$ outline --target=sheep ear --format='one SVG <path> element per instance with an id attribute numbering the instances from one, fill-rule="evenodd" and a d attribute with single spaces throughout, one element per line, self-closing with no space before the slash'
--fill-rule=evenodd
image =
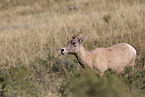
<path id="1" fill-rule="evenodd" d="M 84 39 L 82 36 L 79 40 L 79 43 L 81 43 L 85 40 Z"/>

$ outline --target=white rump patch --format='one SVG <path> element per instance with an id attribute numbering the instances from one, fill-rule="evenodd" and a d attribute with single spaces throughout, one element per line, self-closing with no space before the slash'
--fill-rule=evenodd
<path id="1" fill-rule="evenodd" d="M 131 45 L 127 44 L 129 46 L 130 50 L 132 50 L 135 54 L 136 56 L 136 52 L 135 47 L 134 49 Z"/>

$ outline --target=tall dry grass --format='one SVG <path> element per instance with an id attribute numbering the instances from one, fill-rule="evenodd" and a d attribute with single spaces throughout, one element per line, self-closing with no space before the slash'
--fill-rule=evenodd
<path id="1" fill-rule="evenodd" d="M 23 0 L 12 0 L 8 4 L 8 1 L 2 0 L 0 13 L 0 64 L 6 64 L 15 65 L 19 59 L 21 61 L 25 64 L 27 64 L 32 61 L 37 57 L 45 58 L 49 52 L 56 56 L 60 54 L 60 48 L 64 46 L 66 42 L 72 35 L 72 34 L 77 33 L 80 29 L 82 32 L 81 37 L 82 35 L 85 39 L 84 45 L 89 51 L 97 47 L 107 47 L 117 43 L 124 42 L 128 43 L 132 45 L 137 49 L 137 53 L 139 58 L 145 54 L 145 26 L 144 28 L 145 22 L 145 3 L 141 0 L 109 0 L 111 1 L 103 0 L 72 0 L 74 1 L 66 0 L 44 0 L 40 2 L 40 0 L 34 1 L 32 0 L 31 2 Z"/>
<path id="2" fill-rule="evenodd" d="M 100 87 L 93 84 L 99 84 L 106 80 L 99 79 L 96 75 L 92 76 L 88 76 L 86 80 L 77 78 L 79 75 L 83 75 L 83 73 L 74 73 L 72 68 L 76 68 L 72 65 L 77 65 L 75 60 L 64 58 L 67 56 L 60 56 L 60 48 L 64 46 L 74 33 L 80 31 L 83 33 L 79 36 L 86 38 L 83 44 L 87 50 L 92 50 L 97 47 L 107 47 L 117 43 L 124 42 L 131 44 L 137 51 L 137 59 L 136 63 L 143 66 L 145 63 L 145 10 L 145 4 L 144 0 L 1 0 L 0 3 L 0 68 L 4 66 L 11 65 L 15 66 L 8 69 L 8 71 L 0 71 L 2 73 L 0 77 L 0 95 L 15 96 L 37 96 L 60 97 L 66 94 L 69 84 L 73 81 L 70 81 L 73 77 L 76 82 L 72 88 L 75 90 L 77 88 L 85 94 L 86 93 L 79 85 L 87 86 L 87 84 L 92 84 L 90 88 L 95 89 L 94 93 L 97 95 L 100 93 L 100 95 L 104 94 L 104 90 L 100 92 L 96 94 L 96 89 L 100 89 Z M 143 71 L 138 71 L 130 75 L 130 78 L 124 77 L 124 81 L 122 81 L 123 85 L 126 81 L 126 86 L 131 89 L 132 89 L 130 85 L 136 86 L 135 90 L 138 96 L 139 92 L 138 93 L 137 89 L 144 89 L 144 85 L 142 84 L 144 81 Z M 121 81 L 120 79 L 115 80 L 108 77 L 112 83 L 101 84 L 101 88 L 105 84 L 104 88 L 106 90 L 105 95 L 110 94 L 115 87 L 116 93 L 123 95 L 128 92 L 119 91 L 117 83 Z M 63 66 L 65 63 L 69 65 L 66 71 Z M 58 63 L 62 61 L 61 58 L 65 60 L 64 64 Z M 111 85 L 113 87 L 111 89 L 107 86 Z M 75 62 L 71 63 L 70 60 Z M 24 65 L 29 64 L 30 66 Z"/>

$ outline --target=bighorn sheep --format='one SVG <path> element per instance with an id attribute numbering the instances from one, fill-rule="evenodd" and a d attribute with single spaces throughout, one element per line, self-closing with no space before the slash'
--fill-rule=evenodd
<path id="1" fill-rule="evenodd" d="M 73 35 L 72 39 L 68 41 L 65 47 L 61 49 L 61 51 L 62 55 L 71 54 L 73 54 L 77 59 L 80 64 L 83 68 L 90 68 L 96 70 L 99 75 L 102 76 L 105 70 L 106 71 L 108 69 L 115 71 L 118 74 L 123 73 L 124 69 L 124 67 L 130 65 L 128 66 L 133 66 L 136 58 L 136 50 L 130 45 L 126 43 L 120 43 L 107 48 L 97 48 L 94 50 L 90 52 L 85 49 L 82 45 L 83 38 L 78 38 L 78 36 L 79 34 L 75 35 Z"/>

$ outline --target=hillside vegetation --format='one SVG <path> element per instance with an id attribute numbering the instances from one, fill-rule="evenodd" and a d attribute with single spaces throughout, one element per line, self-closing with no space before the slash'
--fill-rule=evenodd
<path id="1" fill-rule="evenodd" d="M 145 0 L 1 0 L 0 3 L 0 96 L 9 97 L 70 97 L 138 97 L 145 97 L 145 51 Z M 80 36 L 85 38 L 83 45 L 88 51 L 92 50 L 97 47 L 107 47 L 117 43 L 128 43 L 134 47 L 137 51 L 137 56 L 135 65 L 134 69 L 127 67 L 124 75 L 120 76 L 115 75 L 114 72 L 106 71 L 105 75 L 101 79 L 97 74 L 92 71 L 86 70 L 81 69 L 77 61 L 74 57 L 69 55 L 65 56 L 61 56 L 60 52 L 60 48 L 62 48 L 73 35 L 80 31 L 82 32 Z"/>

